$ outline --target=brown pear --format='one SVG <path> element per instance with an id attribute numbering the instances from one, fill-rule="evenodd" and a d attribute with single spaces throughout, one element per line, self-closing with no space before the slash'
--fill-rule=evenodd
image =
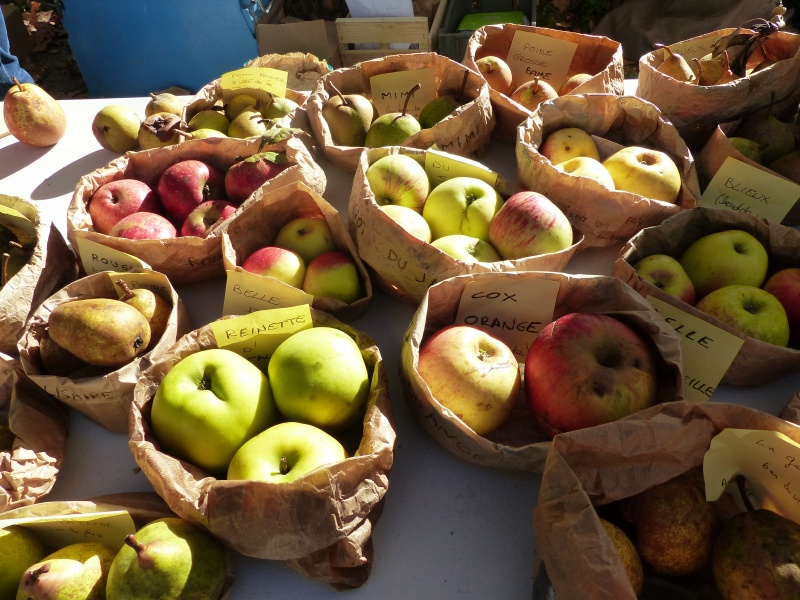
<path id="1" fill-rule="evenodd" d="M 31 83 L 20 83 L 16 78 L 12 78 L 13 84 L 5 95 L 3 110 L 5 123 L 10 133 L 17 139 L 26 144 L 37 147 L 45 147 L 54 145 L 62 138 L 66 130 L 67 122 L 66 115 L 60 104 L 38 85 Z"/>
<path id="2" fill-rule="evenodd" d="M 50 337 L 49 333 L 46 329 L 39 341 L 39 354 L 41 363 L 45 373 L 65 377 L 71 376 L 74 372 L 88 365 L 80 359 L 59 345 Z"/>
<path id="3" fill-rule="evenodd" d="M 658 66 L 656 70 L 672 78 L 682 82 L 693 83 L 696 79 L 695 75 L 688 61 L 681 55 L 673 51 L 667 46 L 661 46 L 667 54 L 663 62 Z"/>
<path id="4" fill-rule="evenodd" d="M 180 134 L 181 129 L 186 126 L 181 118 L 174 114 L 165 112 L 159 112 L 148 116 L 141 124 L 137 138 L 140 147 L 144 150 L 166 146 L 179 143 L 183 138 Z"/>
<path id="5" fill-rule="evenodd" d="M 613 523 L 601 518 L 600 521 L 606 533 L 612 541 L 630 582 L 634 592 L 637 597 L 641 594 L 644 582 L 644 574 L 641 559 L 633 543 L 626 533 L 619 527 Z"/>
<path id="6" fill-rule="evenodd" d="M 172 306 L 158 294 L 146 288 L 139 288 L 131 289 L 124 280 L 120 279 L 115 282 L 123 292 L 120 300 L 137 309 L 148 321 L 151 332 L 148 350 L 154 346 L 165 332 L 168 324 Z"/>

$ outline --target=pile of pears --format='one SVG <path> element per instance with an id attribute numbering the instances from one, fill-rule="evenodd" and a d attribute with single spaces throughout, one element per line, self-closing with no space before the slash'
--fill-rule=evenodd
<path id="1" fill-rule="evenodd" d="M 41 87 L 33 83 L 20 83 L 16 78 L 12 78 L 13 84 L 6 93 L 4 98 L 3 113 L 5 124 L 11 134 L 22 143 L 36 147 L 47 147 L 55 144 L 65 135 L 67 124 L 66 114 L 60 104 Z"/>
<path id="2" fill-rule="evenodd" d="M 48 548 L 31 528 L 15 524 L 0 530 L 0 600 L 219 600 L 227 579 L 227 556 L 221 543 L 203 530 L 177 517 L 167 517 L 150 522 L 126 538 L 118 551 L 101 542 L 75 542 L 57 549 Z"/>
<path id="3" fill-rule="evenodd" d="M 123 280 L 117 280 L 117 284 L 124 292 L 119 299 L 98 297 L 73 299 L 59 304 L 51 311 L 46 328 L 39 339 L 39 358 L 45 373 L 75 379 L 106 374 L 123 366 L 149 351 L 158 341 L 167 327 L 172 307 L 170 302 L 148 288 L 129 288 Z"/>
<path id="4" fill-rule="evenodd" d="M 0 290 L 30 261 L 38 239 L 34 223 L 21 213 L 4 205 L 0 211 Z"/>

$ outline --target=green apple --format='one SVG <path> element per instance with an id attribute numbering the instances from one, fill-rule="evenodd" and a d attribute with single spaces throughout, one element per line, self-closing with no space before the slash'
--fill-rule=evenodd
<path id="1" fill-rule="evenodd" d="M 369 166 L 366 172 L 366 177 L 371 190 L 374 194 L 376 203 L 380 206 L 389 205 L 398 205 L 421 211 L 430 191 L 430 182 L 423 166 L 412 157 L 401 154 L 395 154 L 382 157 Z"/>
<path id="2" fill-rule="evenodd" d="M 431 242 L 432 246 L 447 254 L 453 258 L 467 263 L 484 262 L 493 262 L 502 260 L 502 258 L 495 248 L 488 242 L 478 238 L 462 234 L 454 234 L 441 237 Z"/>
<path id="3" fill-rule="evenodd" d="M 214 474 L 224 474 L 232 457 L 242 444 L 280 419 L 275 405 L 267 376 L 250 361 L 230 350 L 211 348 L 186 356 L 173 366 L 160 383 L 152 403 L 151 423 L 154 434 L 164 452 L 189 462 Z"/>
<path id="4" fill-rule="evenodd" d="M 300 256 L 307 266 L 318 254 L 338 249 L 331 229 L 324 217 L 316 217 L 306 216 L 293 218 L 280 228 L 273 243 L 273 245 L 291 250 Z"/>
<path id="5" fill-rule="evenodd" d="M 538 151 L 554 165 L 558 165 L 576 157 L 589 157 L 599 161 L 600 157 L 595 141 L 585 130 L 575 127 L 564 127 L 554 131 L 547 136 Z"/>
<path id="6" fill-rule="evenodd" d="M 489 224 L 503 205 L 503 199 L 491 185 L 477 178 L 461 176 L 449 179 L 439 185 L 431 191 L 424 205 L 422 214 L 430 226 L 433 240 L 447 235 L 462 234 L 489 241 Z"/>
<path id="7" fill-rule="evenodd" d="M 234 456 L 228 468 L 227 480 L 259 480 L 277 483 L 293 481 L 316 468 L 340 462 L 347 458 L 347 453 L 339 441 L 328 433 L 317 427 L 304 423 L 286 421 L 273 426 L 252 438 L 241 447 Z"/>
<path id="8" fill-rule="evenodd" d="M 359 347 L 349 335 L 336 328 L 319 326 L 297 332 L 282 342 L 275 350 L 268 364 L 268 373 L 276 405 L 285 420 L 303 422 L 331 431 L 340 430 L 358 421 L 362 416 L 369 393 L 370 377 Z"/>
<path id="9" fill-rule="evenodd" d="M 692 282 L 698 299 L 717 289 L 732 284 L 761 287 L 766 277 L 769 263 L 767 250 L 757 238 L 748 232 L 737 229 L 726 229 L 702 236 L 689 245 L 680 257 L 679 261 Z"/>
<path id="10" fill-rule="evenodd" d="M 790 328 L 787 314 L 781 303 L 775 296 L 760 288 L 748 285 L 729 285 L 717 289 L 700 299 L 696 305 L 697 309 L 725 323 L 746 335 L 768 343 L 783 347 L 788 345 L 790 334 Z"/>
<path id="11" fill-rule="evenodd" d="M 431 242 L 431 234 L 430 227 L 420 213 L 408 207 L 394 204 L 387 204 L 380 207 L 383 212 L 409 234 L 425 242 Z"/>
<path id="12" fill-rule="evenodd" d="M 349 254 L 338 251 L 330 251 L 318 255 L 308 264 L 302 286 L 303 291 L 317 297 L 327 297 L 334 298 L 346 304 L 350 304 L 363 297 L 361 280 L 356 263 Z"/>
<path id="13" fill-rule="evenodd" d="M 647 198 L 674 204 L 678 199 L 681 187 L 681 175 L 677 166 L 670 156 L 664 152 L 652 149 L 636 146 L 629 146 L 619 150 L 607 158 L 602 163 L 613 179 L 615 189 L 634 193 Z"/>
<path id="14" fill-rule="evenodd" d="M 678 260 L 666 254 L 655 254 L 644 257 L 632 266 L 640 277 L 669 294 L 691 305 L 695 302 L 695 290 L 693 284 Z"/>
<path id="15" fill-rule="evenodd" d="M 36 535 L 26 528 L 15 524 L 0 530 L 0 598 L 4 600 L 15 598 L 22 576 L 29 567 L 41 561 L 46 555 L 45 547 Z"/>

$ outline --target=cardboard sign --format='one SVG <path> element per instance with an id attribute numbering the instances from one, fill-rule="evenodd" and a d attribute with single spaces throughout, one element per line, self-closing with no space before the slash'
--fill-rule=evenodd
<path id="1" fill-rule="evenodd" d="M 90 542 L 97 542 L 106 545 L 115 550 L 119 550 L 124 544 L 125 537 L 136 532 L 136 528 L 132 518 L 126 510 L 66 515 L 51 515 L 35 516 L 12 519 L 0 519 L 0 530 L 15 524 L 24 527 L 33 533 L 47 546 L 59 548 L 75 543 Z"/>
<path id="2" fill-rule="evenodd" d="M 88 239 L 79 237 L 76 241 L 79 255 L 84 269 L 87 275 L 105 271 L 126 272 L 151 270 L 150 266 L 136 257 L 108 247 Z"/>
<path id="3" fill-rule="evenodd" d="M 579 44 L 528 31 L 518 30 L 514 34 L 507 57 L 507 62 L 512 72 L 513 80 L 516 87 L 537 77 L 553 86 L 557 90 L 567 80 L 571 63 Z"/>
<path id="4" fill-rule="evenodd" d="M 437 96 L 435 76 L 435 70 L 430 68 L 407 71 L 400 71 L 375 75 L 370 78 L 371 100 L 380 115 L 395 112 L 401 112 L 409 91 L 418 83 L 421 87 L 413 95 L 407 106 L 407 112 L 418 117 L 423 107 Z"/>
<path id="5" fill-rule="evenodd" d="M 647 300 L 657 311 L 679 334 L 683 359 L 684 392 L 686 400 L 694 402 L 707 401 L 711 396 L 743 344 L 743 339 L 667 303 L 653 296 L 647 296 Z"/>
<path id="6" fill-rule="evenodd" d="M 712 52 L 714 43 L 721 37 L 717 34 L 688 41 L 683 41 L 669 45 L 670 50 L 683 56 L 688 62 L 695 58 L 701 58 Z"/>
<path id="7" fill-rule="evenodd" d="M 223 307 L 223 315 L 246 315 L 257 311 L 288 307 L 312 303 L 314 297 L 299 289 L 279 281 L 271 277 L 267 277 L 240 270 L 228 270 Z"/>
<path id="8" fill-rule="evenodd" d="M 149 290 L 162 296 L 165 300 L 169 300 L 171 293 L 171 288 L 170 283 L 167 277 L 161 273 L 151 271 L 147 272 L 125 273 L 109 272 L 108 275 L 119 296 L 122 297 L 124 293 L 121 287 L 117 285 L 117 281 L 122 280 L 131 290 L 144 288 Z"/>
<path id="9" fill-rule="evenodd" d="M 709 449 L 704 456 L 703 467 L 707 500 L 715 501 L 729 488 L 734 498 L 739 496 L 735 481 L 736 475 L 743 475 L 746 479 L 747 496 L 755 508 L 767 508 L 796 522 L 800 522 L 800 445 L 779 432 L 770 431 L 726 428 L 712 439 Z"/>
<path id="10" fill-rule="evenodd" d="M 510 347 L 520 363 L 524 362 L 531 344 L 543 327 L 552 321 L 560 282 L 552 279 L 527 279 L 494 281 L 488 280 L 472 281 L 466 285 L 461 297 L 455 322 L 480 327 L 502 340 Z"/>
<path id="11" fill-rule="evenodd" d="M 248 93 L 259 99 L 268 99 L 270 94 L 281 97 L 285 97 L 289 72 L 277 69 L 248 67 L 225 73 L 221 76 L 220 83 L 223 94 L 223 101 L 228 102 L 230 98 L 241 93 Z"/>
<path id="12" fill-rule="evenodd" d="M 424 167 L 430 181 L 432 189 L 448 179 L 464 176 L 476 178 L 490 184 L 494 189 L 498 180 L 498 174 L 476 161 L 463 157 L 435 150 L 429 149 L 426 153 Z"/>
<path id="13" fill-rule="evenodd" d="M 700 205 L 704 207 L 722 209 L 781 222 L 795 203 L 800 199 L 800 185 L 757 168 L 732 157 L 728 157 L 714 176 L 702 195 Z"/>

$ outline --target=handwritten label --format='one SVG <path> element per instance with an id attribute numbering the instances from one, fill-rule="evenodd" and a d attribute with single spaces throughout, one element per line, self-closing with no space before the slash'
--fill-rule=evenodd
<path id="1" fill-rule="evenodd" d="M 89 275 L 100 272 L 108 271 L 125 272 L 151 270 L 150 266 L 136 257 L 87 239 L 78 237 L 76 241 L 80 258 L 85 272 Z"/>
<path id="2" fill-rule="evenodd" d="M 228 270 L 223 308 L 223 315 L 244 315 L 261 310 L 296 306 L 303 304 L 311 304 L 313 297 L 299 289 L 272 278 L 238 270 Z"/>
<path id="3" fill-rule="evenodd" d="M 223 93 L 223 101 L 227 102 L 234 96 L 243 93 L 248 93 L 259 99 L 267 100 L 270 94 L 285 98 L 288 79 L 288 72 L 283 70 L 267 68 L 258 68 L 249 67 L 223 73 L 219 82 Z"/>
<path id="4" fill-rule="evenodd" d="M 781 433 L 772 431 L 726 428 L 713 438 L 708 451 L 704 455 L 703 467 L 707 500 L 712 501 L 717 500 L 729 486 L 734 486 L 731 490 L 732 496 L 739 498 L 734 478 L 742 474 L 746 479 L 749 499 L 755 508 L 766 508 L 800 523 L 800 445 Z"/>
<path id="5" fill-rule="evenodd" d="M 699 38 L 692 40 L 678 42 L 669 46 L 672 51 L 681 55 L 689 62 L 694 58 L 701 58 L 712 52 L 714 43 L 720 36 L 715 34 L 713 35 Z"/>
<path id="6" fill-rule="evenodd" d="M 291 307 L 262 310 L 234 318 L 214 321 L 210 325 L 218 346 L 235 352 L 246 358 L 264 371 L 269 360 L 278 345 L 296 332 L 313 327 L 309 304 Z"/>
<path id="7" fill-rule="evenodd" d="M 514 34 L 509 50 L 507 61 L 511 70 L 515 88 L 520 85 L 537 77 L 553 86 L 557 90 L 566 81 L 574 55 L 578 47 L 577 43 L 571 42 L 540 34 L 521 30 L 517 30 Z"/>
<path id="8" fill-rule="evenodd" d="M 376 75 L 370 78 L 371 101 L 380 115 L 396 112 L 401 112 L 409 91 L 418 83 L 422 86 L 414 93 L 407 106 L 407 112 L 418 117 L 423 107 L 437 96 L 435 70 L 430 68 L 405 71 L 400 71 Z"/>
<path id="9" fill-rule="evenodd" d="M 74 543 L 85 542 L 96 542 L 104 544 L 118 551 L 124 544 L 125 536 L 136 532 L 136 528 L 132 518 L 126 510 L 66 515 L 54 515 L 34 516 L 11 519 L 0 519 L 0 530 L 16 524 L 32 531 L 46 546 L 60 548 Z"/>
<path id="10" fill-rule="evenodd" d="M 702 207 L 723 209 L 768 219 L 781 222 L 800 197 L 800 185 L 767 172 L 729 156 L 714 176 L 702 195 L 700 203 Z"/>
<path id="11" fill-rule="evenodd" d="M 512 349 L 519 362 L 524 362 L 528 349 L 543 327 L 553 320 L 553 314 L 560 285 L 560 281 L 543 279 L 507 280 L 486 280 L 471 281 L 465 287 L 460 300 L 456 322 L 475 326 L 481 328 L 502 340 Z"/>
<path id="12" fill-rule="evenodd" d="M 424 167 L 430 181 L 432 189 L 448 179 L 464 176 L 476 178 L 490 184 L 494 189 L 498 180 L 498 174 L 477 161 L 435 150 L 429 149 L 426 153 Z"/>
<path id="13" fill-rule="evenodd" d="M 596 135 L 592 135 L 592 137 L 598 150 L 601 162 L 618 151 L 625 147 L 624 145 Z"/>
<path id="14" fill-rule="evenodd" d="M 125 273 L 109 272 L 108 276 L 115 288 L 119 297 L 122 297 L 124 293 L 121 287 L 117 285 L 117 281 L 122 280 L 131 290 L 143 288 L 148 289 L 162 296 L 165 300 L 169 300 L 171 293 L 171 288 L 169 280 L 164 274 L 152 271 L 145 271 L 147 272 Z"/>
<path id="15" fill-rule="evenodd" d="M 683 359 L 684 393 L 686 400 L 696 402 L 707 401 L 711 396 L 745 341 L 732 334 L 653 296 L 647 296 L 647 300 L 657 311 L 675 330 L 679 334 Z"/>

